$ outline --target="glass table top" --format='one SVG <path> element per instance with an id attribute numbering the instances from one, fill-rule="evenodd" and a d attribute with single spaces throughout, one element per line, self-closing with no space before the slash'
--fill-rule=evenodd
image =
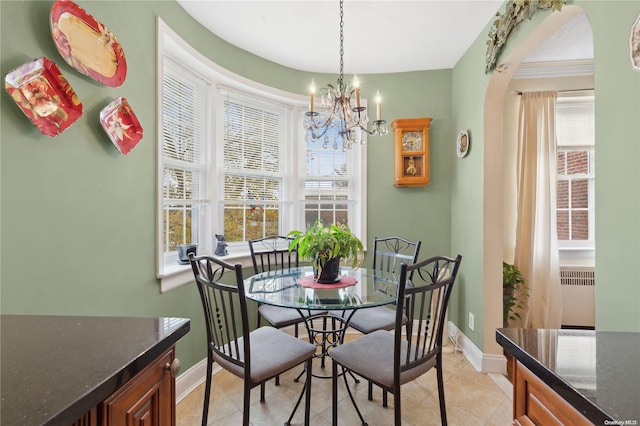
<path id="1" fill-rule="evenodd" d="M 314 283 L 312 288 L 299 284 L 300 279 L 312 281 L 313 271 L 312 266 L 306 266 L 278 271 L 270 271 L 255 275 L 244 280 L 245 291 L 246 297 L 257 302 L 291 308 L 333 310 L 355 309 L 390 304 L 396 301 L 399 275 L 362 268 L 353 269 L 349 268 L 341 268 L 341 277 L 356 279 L 356 284 L 344 286 L 339 283 L 333 284 L 322 284 Z"/>

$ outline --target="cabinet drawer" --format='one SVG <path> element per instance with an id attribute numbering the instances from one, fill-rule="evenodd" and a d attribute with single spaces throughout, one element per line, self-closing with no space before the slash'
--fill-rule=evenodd
<path id="1" fill-rule="evenodd" d="M 592 425 L 592 423 L 528 369 L 517 361 L 514 376 L 514 419 L 526 418 L 536 425 L 542 426 L 585 425 Z"/>

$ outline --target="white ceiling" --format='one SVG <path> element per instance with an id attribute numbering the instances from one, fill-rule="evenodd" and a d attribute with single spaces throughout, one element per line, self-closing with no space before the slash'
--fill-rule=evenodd
<path id="1" fill-rule="evenodd" d="M 383 0 L 344 0 L 344 70 L 346 74 L 354 73 L 369 74 L 453 68 L 467 49 L 493 19 L 503 0 Z M 297 70 L 321 73 L 337 73 L 339 69 L 339 2 L 335 0 L 301 0 L 295 1 L 253 0 L 176 0 L 188 13 L 219 37 L 236 46 L 263 58 Z M 592 42 L 585 43 L 584 26 L 586 21 L 590 36 L 590 27 L 585 17 L 574 23 L 571 31 L 561 34 L 544 48 L 538 50 L 528 61 L 560 60 L 569 52 L 574 52 L 576 47 L 580 50 L 579 56 L 588 56 L 583 45 L 588 45 L 592 56 Z"/>
<path id="2" fill-rule="evenodd" d="M 592 29 L 585 13 L 580 13 L 568 22 L 527 57 L 523 62 L 543 62 L 566 61 L 577 61 L 593 59 L 593 38 Z"/>

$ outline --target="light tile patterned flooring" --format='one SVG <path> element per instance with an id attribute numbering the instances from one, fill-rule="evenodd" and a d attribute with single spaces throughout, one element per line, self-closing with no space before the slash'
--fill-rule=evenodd
<path id="1" fill-rule="evenodd" d="M 512 403 L 511 386 L 507 379 L 500 375 L 489 375 L 477 372 L 471 364 L 458 353 L 449 353 L 443 355 L 445 396 L 447 407 L 448 424 L 454 426 L 505 426 L 511 424 Z M 253 388 L 251 396 L 250 421 L 253 426 L 284 425 L 304 384 L 292 381 L 301 370 L 296 368 L 281 376 L 281 385 L 276 387 L 273 380 L 267 383 L 265 404 L 259 402 L 259 387 Z M 427 374 L 401 387 L 403 426 L 423 426 L 440 425 L 437 385 L 435 370 L 431 369 Z M 208 425 L 233 426 L 242 425 L 242 380 L 222 370 L 213 376 Z M 365 419 L 370 426 L 387 426 L 393 424 L 393 396 L 389 395 L 389 408 L 382 407 L 382 394 L 379 388 L 374 387 L 374 401 L 367 401 L 367 382 L 362 380 L 356 385 L 350 377 L 349 383 Z M 331 380 L 313 378 L 312 383 L 311 426 L 331 426 Z M 204 384 L 202 384 L 181 401 L 177 407 L 177 426 L 195 426 L 201 424 Z M 339 389 L 339 409 L 338 418 L 341 425 L 348 426 L 360 424 L 341 379 Z M 303 401 L 293 420 L 291 425 L 302 425 L 304 417 Z M 331 375 L 330 363 L 324 370 Z M 319 364 L 313 367 L 320 372 Z"/>

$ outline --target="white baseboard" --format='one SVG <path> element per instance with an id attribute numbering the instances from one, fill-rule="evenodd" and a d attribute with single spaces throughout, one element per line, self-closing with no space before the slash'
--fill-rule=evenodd
<path id="1" fill-rule="evenodd" d="M 200 361 L 180 375 L 176 379 L 176 404 L 183 400 L 187 396 L 196 388 L 205 381 L 206 375 L 207 358 Z M 213 364 L 212 375 L 214 375 L 223 369 L 216 363 Z"/>
<path id="2" fill-rule="evenodd" d="M 457 342 L 457 346 L 476 370 L 485 373 L 495 373 L 506 374 L 506 358 L 501 354 L 485 354 L 467 337 L 457 328 L 455 324 L 449 321 L 448 328 L 448 333 L 451 340 Z"/>

